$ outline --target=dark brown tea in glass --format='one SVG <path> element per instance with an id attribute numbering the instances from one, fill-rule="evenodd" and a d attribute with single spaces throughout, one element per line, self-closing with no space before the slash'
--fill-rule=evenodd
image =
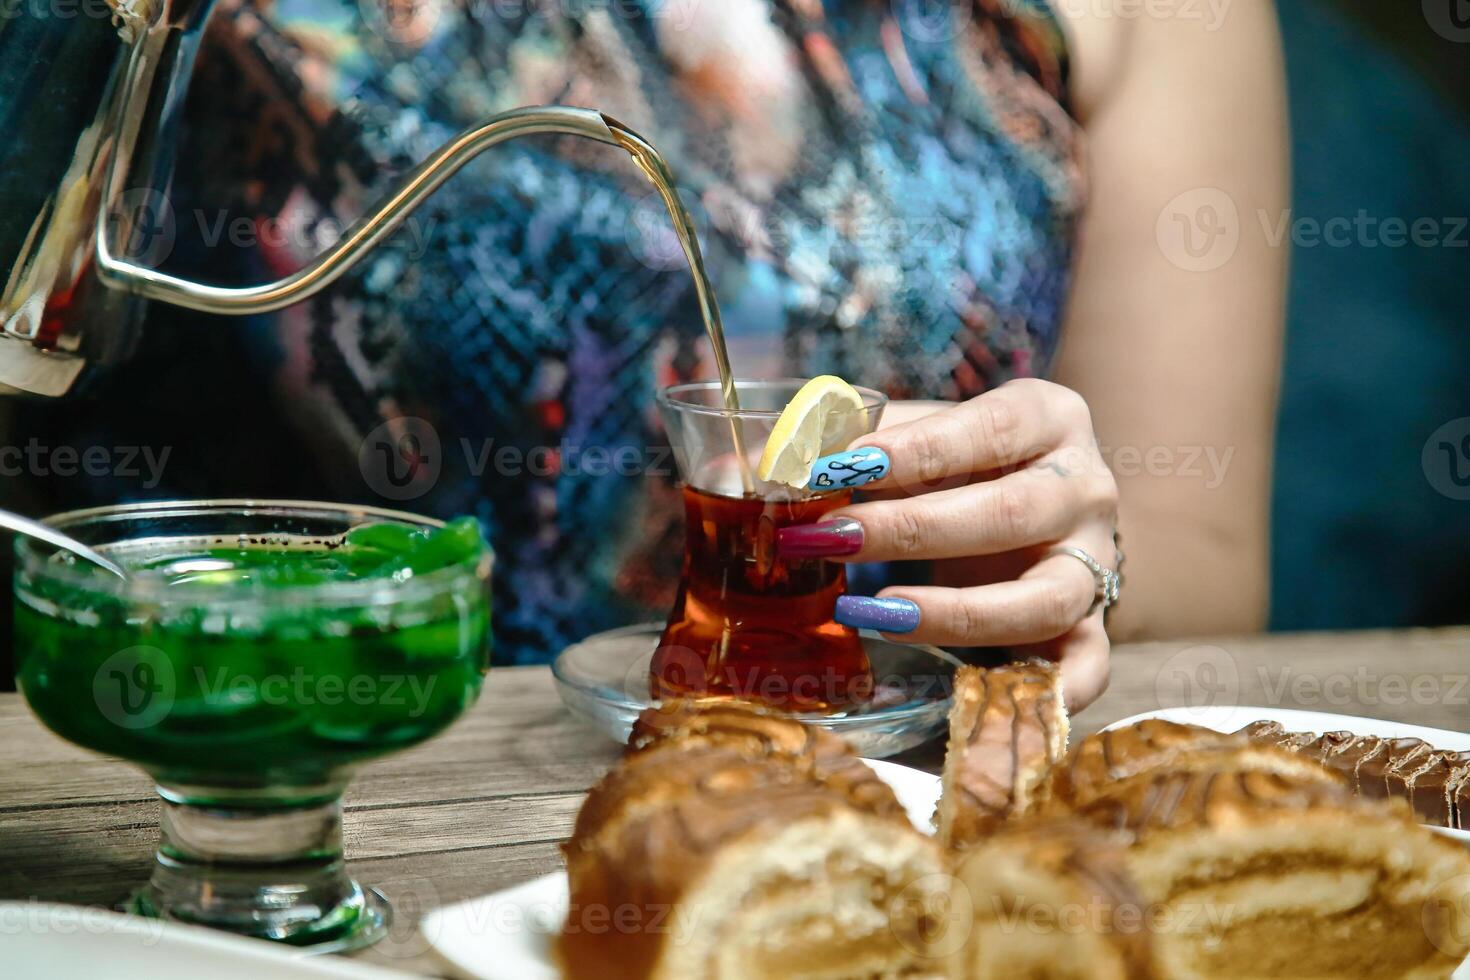
<path id="1" fill-rule="evenodd" d="M 776 556 L 776 531 L 784 526 L 814 522 L 851 501 L 851 492 L 818 495 L 758 481 L 748 459 L 742 469 L 738 446 L 758 457 L 778 413 L 802 382 L 739 382 L 741 409 L 733 413 L 720 407 L 718 385 L 683 385 L 661 392 L 660 402 L 685 482 L 686 547 L 680 588 L 651 666 L 650 689 L 656 699 L 678 696 L 737 696 L 796 711 L 839 711 L 869 699 L 873 684 L 871 668 L 858 633 L 832 620 L 835 601 L 846 590 L 845 566 L 822 559 L 784 559 Z M 883 408 L 883 396 L 863 391 L 871 428 Z"/>

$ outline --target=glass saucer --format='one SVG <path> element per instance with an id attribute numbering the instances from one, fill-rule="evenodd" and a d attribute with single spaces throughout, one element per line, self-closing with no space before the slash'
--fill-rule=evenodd
<path id="1" fill-rule="evenodd" d="M 802 714 L 799 719 L 843 736 L 860 755 L 875 759 L 893 755 L 928 741 L 946 727 L 955 671 L 961 662 L 935 647 L 893 643 L 872 632 L 862 631 L 862 639 L 874 671 L 874 699 L 860 707 L 833 714 Z M 572 712 L 612 739 L 625 743 L 637 715 L 652 704 L 648 682 L 650 662 L 664 628 L 662 623 L 646 623 L 597 634 L 565 649 L 551 664 L 560 697 Z"/>

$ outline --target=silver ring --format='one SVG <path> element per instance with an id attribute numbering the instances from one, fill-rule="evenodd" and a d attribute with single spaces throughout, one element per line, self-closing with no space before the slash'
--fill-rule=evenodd
<path id="1" fill-rule="evenodd" d="M 1093 602 L 1087 613 L 1088 617 L 1101 608 L 1106 609 L 1118 601 L 1121 584 L 1121 577 L 1116 571 L 1106 568 L 1085 550 L 1069 546 L 1056 546 L 1048 553 L 1070 556 L 1083 563 L 1093 575 L 1096 587 Z"/>

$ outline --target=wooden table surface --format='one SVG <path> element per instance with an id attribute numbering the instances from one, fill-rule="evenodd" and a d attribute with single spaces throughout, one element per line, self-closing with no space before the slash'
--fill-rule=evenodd
<path id="1" fill-rule="evenodd" d="M 567 835 L 583 794 L 615 757 L 618 748 L 572 718 L 557 699 L 547 668 L 492 670 L 481 703 L 450 731 L 428 744 L 363 768 L 346 796 L 346 850 L 356 877 L 380 887 L 395 904 L 399 916 L 390 938 L 359 957 L 404 971 L 437 974 L 442 968 L 414 924 L 426 910 L 503 888 L 560 867 L 557 845 Z M 1115 650 L 1112 685 L 1102 699 L 1073 721 L 1078 736 L 1138 712 L 1187 704 L 1267 705 L 1354 714 L 1470 731 L 1470 627 L 1444 630 L 1282 635 L 1128 645 Z M 0 694 L 0 898 L 112 905 L 148 874 L 159 810 L 149 780 L 133 767 L 76 749 L 42 729 L 17 694 Z M 936 770 L 940 755 L 937 743 L 895 760 Z"/>

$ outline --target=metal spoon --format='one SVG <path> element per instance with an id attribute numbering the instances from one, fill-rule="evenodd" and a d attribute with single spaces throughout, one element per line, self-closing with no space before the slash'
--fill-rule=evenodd
<path id="1" fill-rule="evenodd" d="M 129 576 L 121 566 L 84 544 L 44 524 L 4 510 L 0 510 L 0 527 L 44 542 L 92 563 L 120 578 L 126 580 Z"/>

